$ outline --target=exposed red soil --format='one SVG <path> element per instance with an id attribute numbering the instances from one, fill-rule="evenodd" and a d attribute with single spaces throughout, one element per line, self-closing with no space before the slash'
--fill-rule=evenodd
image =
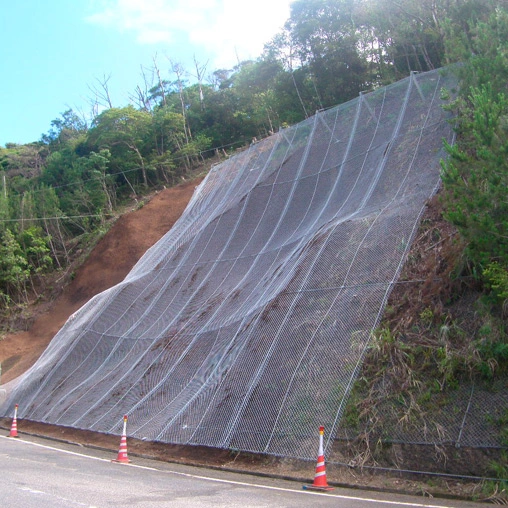
<path id="1" fill-rule="evenodd" d="M 142 255 L 166 233 L 171 229 L 186 207 L 197 185 L 202 181 L 202 177 L 195 180 L 158 192 L 149 202 L 139 209 L 123 215 L 118 219 L 107 234 L 100 240 L 83 265 L 77 269 L 74 280 L 65 288 L 62 293 L 49 307 L 46 311 L 38 316 L 28 331 L 9 334 L 0 342 L 0 360 L 2 367 L 2 383 L 8 382 L 21 374 L 32 366 L 70 315 L 97 294 L 122 281 Z"/>

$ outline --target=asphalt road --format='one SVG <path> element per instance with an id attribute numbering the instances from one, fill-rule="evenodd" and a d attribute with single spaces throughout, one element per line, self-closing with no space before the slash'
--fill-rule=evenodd
<path id="1" fill-rule="evenodd" d="M 418 498 L 388 494 L 363 492 L 356 490 L 336 489 L 329 493 L 315 493 L 303 490 L 299 483 L 172 464 L 135 457 L 131 457 L 131 464 L 119 464 L 110 461 L 117 457 L 108 452 L 32 437 L 11 438 L 0 436 L 0 508 L 21 508 L 130 507 L 135 508 L 170 507 L 240 507 L 245 508 L 284 507 L 387 508 L 411 507 L 416 508 L 427 507 L 470 508 L 482 506 L 476 503 Z"/>

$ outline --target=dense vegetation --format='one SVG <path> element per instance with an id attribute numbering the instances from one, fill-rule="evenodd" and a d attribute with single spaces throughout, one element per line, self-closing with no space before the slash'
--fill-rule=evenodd
<path id="1" fill-rule="evenodd" d="M 51 123 L 51 129 L 36 142 L 23 145 L 9 144 L 0 149 L 0 234 L 2 238 L 0 264 L 0 300 L 3 306 L 26 301 L 43 273 L 69 264 L 69 245 L 76 238 L 102 227 L 105 221 L 127 197 L 135 197 L 158 185 L 171 185 L 207 156 L 228 151 L 269 134 L 282 126 L 300 121 L 320 109 L 330 107 L 355 97 L 360 92 L 389 83 L 414 71 L 430 70 L 457 60 L 470 60 L 468 53 L 475 50 L 497 68 L 478 70 L 477 99 L 490 101 L 503 86 L 506 54 L 496 52 L 495 41 L 500 39 L 506 20 L 499 16 L 498 38 L 479 40 L 475 30 L 497 13 L 497 2 L 480 0 L 399 0 L 296 0 L 291 7 L 291 15 L 282 32 L 266 45 L 265 52 L 257 60 L 241 62 L 233 69 L 218 69 L 204 79 L 206 68 L 195 61 L 195 69 L 188 70 L 168 61 L 167 78 L 154 57 L 152 68 L 143 73 L 143 82 L 132 94 L 132 104 L 114 107 L 110 98 L 107 78 L 97 84 L 93 118 L 88 122 L 69 109 Z M 477 237 L 474 227 L 496 229 L 498 224 L 489 213 L 463 215 L 464 207 L 459 196 L 450 205 L 449 218 L 464 224 L 464 234 L 474 247 Z M 506 260 L 494 254 L 487 272 L 493 288 L 502 298 L 506 291 Z M 488 129 L 503 129 L 505 101 L 500 96 L 495 111 L 498 124 Z M 460 145 L 452 150 L 454 158 L 467 166 L 462 150 Z M 496 165 L 495 155 L 483 153 L 479 157 L 488 157 L 491 165 Z M 450 168 L 445 181 L 451 182 L 455 174 Z M 482 262 L 490 257 L 488 244 Z M 462 122 L 462 131 L 470 131 L 470 126 Z M 498 195 L 497 201 L 502 208 L 503 197 Z M 490 81 L 489 72 L 498 78 Z M 194 75 L 194 84 L 187 80 Z"/>

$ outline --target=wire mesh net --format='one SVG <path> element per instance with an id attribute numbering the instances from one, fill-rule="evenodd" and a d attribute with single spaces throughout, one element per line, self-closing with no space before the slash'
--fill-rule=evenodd
<path id="1" fill-rule="evenodd" d="M 435 71 L 410 77 L 335 108 L 321 112 L 298 125 L 283 130 L 215 167 L 200 185 L 180 220 L 136 265 L 123 282 L 93 298 L 70 318 L 32 369 L 8 385 L 9 396 L 0 409 L 7 415 L 14 401 L 19 402 L 21 418 L 104 432 L 120 433 L 123 414 L 129 414 L 129 435 L 139 438 L 314 459 L 317 427 L 327 427 L 325 449 L 340 430 L 343 410 L 358 371 L 373 328 L 377 325 L 389 294 L 399 274 L 425 203 L 438 187 L 443 138 L 452 143 L 454 133 L 440 99 L 440 89 L 454 87 L 453 75 Z"/>

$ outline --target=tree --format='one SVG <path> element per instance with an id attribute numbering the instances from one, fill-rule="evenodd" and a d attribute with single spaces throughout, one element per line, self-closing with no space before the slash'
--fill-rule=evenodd
<path id="1" fill-rule="evenodd" d="M 493 287 L 508 279 L 508 256 L 508 98 L 505 93 L 508 74 L 508 12 L 499 9 L 492 13 L 488 21 L 479 23 L 470 30 L 476 36 L 462 40 L 474 50 L 460 71 L 463 77 L 460 96 L 452 106 L 457 114 L 457 141 L 454 146 L 446 145 L 449 157 L 443 164 L 442 176 L 444 188 L 445 217 L 456 225 L 467 244 L 466 253 L 480 279 Z M 504 294 L 508 288 L 498 287 L 499 294 Z"/>
<path id="2" fill-rule="evenodd" d="M 26 260 L 30 274 L 30 279 L 32 283 L 32 287 L 35 293 L 35 286 L 33 282 L 34 277 L 38 276 L 49 270 L 52 266 L 52 259 L 49 254 L 50 250 L 48 246 L 49 238 L 45 236 L 43 230 L 38 226 L 32 226 L 24 230 L 20 236 L 19 244 L 23 251 L 23 256 Z"/>
<path id="3" fill-rule="evenodd" d="M 144 187 L 148 186 L 147 168 L 144 157 L 152 150 L 152 117 L 147 111 L 140 111 L 131 106 L 121 108 L 112 108 L 103 112 L 94 120 L 94 124 L 88 140 L 99 148 L 108 148 L 114 158 L 125 161 L 131 159 L 131 166 L 134 159 L 141 170 Z"/>
<path id="4" fill-rule="evenodd" d="M 358 0 L 296 0 L 291 5 L 291 15 L 285 26 L 293 51 L 307 71 L 308 86 L 313 92 L 316 109 L 329 107 L 356 97 L 364 88 L 367 79 L 368 65 L 359 52 L 360 33 L 355 24 L 354 15 Z"/>
<path id="5" fill-rule="evenodd" d="M 12 144 L 8 147 L 0 152 L 0 168 L 4 170 L 11 177 L 20 175 L 26 178 L 32 178 L 40 175 L 48 154 L 46 147 L 38 143 L 31 143 L 23 145 Z"/>
<path id="6" fill-rule="evenodd" d="M 36 209 L 35 204 L 34 195 L 32 190 L 27 190 L 22 194 L 20 204 L 20 216 L 19 229 L 22 233 L 25 229 L 34 225 L 34 220 L 36 217 Z"/>
<path id="7" fill-rule="evenodd" d="M 470 103 L 468 111 L 462 110 L 461 133 L 470 132 L 472 136 L 462 137 L 455 146 L 446 145 L 450 158 L 443 166 L 443 182 L 447 191 L 446 198 L 447 207 L 446 217 L 457 226 L 468 243 L 469 256 L 474 263 L 484 267 L 493 260 L 498 261 L 508 268 L 508 98 L 503 94 L 493 95 L 491 87 L 473 88 L 468 98 Z"/>
<path id="8" fill-rule="evenodd" d="M 3 302 L 7 306 L 10 301 L 25 290 L 25 284 L 29 277 L 30 271 L 28 267 L 28 263 L 19 244 L 10 230 L 6 229 L 1 235 L 0 250 L 0 297 Z"/>
<path id="9" fill-rule="evenodd" d="M 276 91 L 277 79 L 280 74 L 284 72 L 281 63 L 271 59 L 260 59 L 254 62 L 249 62 L 243 65 L 235 77 L 234 83 L 241 101 L 238 106 L 246 112 L 249 118 L 252 122 L 255 135 L 263 137 L 276 130 L 280 124 L 279 108 Z"/>
<path id="10" fill-rule="evenodd" d="M 194 54 L 194 62 L 196 74 L 194 76 L 198 81 L 199 93 L 199 97 L 201 109 L 205 109 L 205 100 L 203 82 L 203 78 L 207 68 L 208 62 L 202 65 L 198 63 L 198 62 Z"/>
<path id="11" fill-rule="evenodd" d="M 1 185 L 0 192 L 0 232 L 4 231 L 6 227 L 6 224 L 10 217 L 9 204 L 7 185 L 7 181 L 5 173 L 1 173 L 0 178 Z"/>
<path id="12" fill-rule="evenodd" d="M 72 139 L 80 137 L 87 132 L 88 127 L 86 122 L 77 114 L 71 109 L 69 109 L 62 113 L 60 118 L 54 119 L 51 123 L 51 130 L 46 134 L 42 134 L 42 143 L 43 143 L 49 146 L 51 151 L 60 149 Z"/>
<path id="13" fill-rule="evenodd" d="M 174 160 L 172 154 L 183 147 L 185 140 L 183 131 L 184 127 L 184 119 L 180 114 L 173 111 L 168 107 L 159 107 L 154 112 L 152 121 L 155 146 L 155 150 L 154 163 L 164 180 L 169 183 L 169 177 L 172 176 L 174 170 L 177 165 Z"/>
<path id="14" fill-rule="evenodd" d="M 489 86 L 491 91 L 495 94 L 506 91 L 506 83 L 508 79 L 508 10 L 496 7 L 498 3 L 487 1 L 483 3 L 477 1 L 471 3 L 470 8 L 460 15 L 469 17 L 448 27 L 449 33 L 448 41 L 446 45 L 449 56 L 448 61 L 460 61 L 466 64 L 458 71 L 461 79 L 461 88 L 466 91 L 464 95 L 468 95 L 471 87 Z"/>
<path id="15" fill-rule="evenodd" d="M 111 213 L 113 210 L 115 199 L 114 179 L 107 172 L 111 155 L 109 150 L 103 149 L 98 153 L 93 151 L 86 157 L 81 157 L 74 162 L 73 168 L 77 173 L 76 185 L 80 180 L 83 185 L 77 185 L 81 195 L 84 196 L 87 210 L 86 211 L 92 214 L 100 214 L 105 207 Z"/>
<path id="16" fill-rule="evenodd" d="M 37 190 L 37 211 L 38 215 L 41 219 L 44 230 L 53 258 L 57 265 L 61 268 L 62 264 L 60 260 L 61 255 L 64 262 L 68 264 L 70 261 L 68 252 L 66 246 L 66 240 L 69 234 L 63 226 L 60 217 L 65 216 L 60 207 L 60 201 L 54 188 L 45 185 L 41 185 Z"/>
<path id="17" fill-rule="evenodd" d="M 150 95 L 150 91 L 153 87 L 153 82 L 154 72 L 152 69 L 152 78 L 150 81 L 147 76 L 147 70 L 141 64 L 141 74 L 143 81 L 143 87 L 137 85 L 134 93 L 129 95 L 129 98 L 137 105 L 137 109 L 143 110 L 148 112 L 152 111 L 154 106 L 154 102 Z"/>
<path id="18" fill-rule="evenodd" d="M 103 75 L 102 80 L 98 78 L 94 78 L 97 84 L 92 85 L 88 85 L 89 90 L 92 92 L 93 96 L 89 100 L 90 105 L 92 110 L 92 117 L 95 118 L 98 114 L 99 108 L 105 108 L 103 107 L 112 108 L 113 106 L 112 101 L 109 89 L 109 80 L 111 79 L 111 75 Z"/>

